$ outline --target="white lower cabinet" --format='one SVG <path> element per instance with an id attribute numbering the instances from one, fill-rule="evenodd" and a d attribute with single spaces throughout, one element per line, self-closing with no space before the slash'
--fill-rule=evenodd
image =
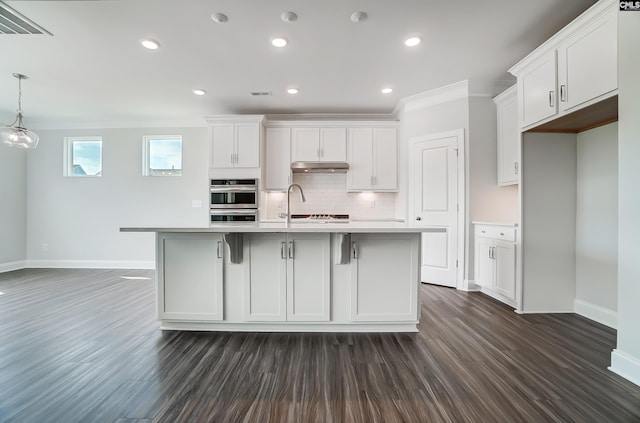
<path id="1" fill-rule="evenodd" d="M 511 226 L 475 224 L 475 283 L 481 286 L 482 290 L 498 299 L 515 306 L 516 266 L 515 228 Z"/>
<path id="2" fill-rule="evenodd" d="M 418 319 L 419 253 L 419 236 L 403 234 L 352 234 L 351 269 L 351 320 L 356 321 L 414 321 Z"/>
<path id="3" fill-rule="evenodd" d="M 159 319 L 177 321 L 219 321 L 223 319 L 223 242 L 222 235 L 208 233 L 202 234 L 164 233 L 158 235 L 157 246 L 158 310 Z"/>
<path id="4" fill-rule="evenodd" d="M 322 234 L 292 233 L 288 234 L 274 233 L 245 234 L 244 247 L 244 264 L 245 268 L 244 317 L 246 321 L 280 321 L 329 322 L 330 316 L 330 234 Z"/>

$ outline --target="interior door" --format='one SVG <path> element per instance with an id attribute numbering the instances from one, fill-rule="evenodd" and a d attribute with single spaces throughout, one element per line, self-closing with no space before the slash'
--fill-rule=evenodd
<path id="1" fill-rule="evenodd" d="M 428 231 L 422 234 L 421 280 L 423 282 L 453 287 L 457 287 L 458 235 L 458 145 L 463 142 L 463 131 L 443 135 L 422 138 L 412 145 L 413 207 L 413 218 L 416 225 L 428 227 Z"/>

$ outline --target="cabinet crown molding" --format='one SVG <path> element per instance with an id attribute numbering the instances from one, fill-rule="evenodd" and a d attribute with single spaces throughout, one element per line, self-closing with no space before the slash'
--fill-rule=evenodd
<path id="1" fill-rule="evenodd" d="M 558 48 L 562 42 L 569 38 L 577 32 L 581 30 L 595 19 L 613 9 L 617 10 L 618 6 L 618 1 L 614 0 L 600 0 L 568 24 L 508 70 L 513 76 L 517 77 L 533 63 L 550 52 Z"/>

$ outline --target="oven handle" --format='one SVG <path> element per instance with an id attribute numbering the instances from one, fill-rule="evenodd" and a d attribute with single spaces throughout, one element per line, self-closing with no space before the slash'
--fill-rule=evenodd
<path id="1" fill-rule="evenodd" d="M 210 186 L 210 193 L 234 193 L 238 192 L 242 193 L 251 192 L 257 192 L 258 190 L 257 186 L 251 186 L 234 185 L 230 186 Z"/>
<path id="2" fill-rule="evenodd" d="M 250 215 L 257 216 L 257 210 L 255 209 L 239 210 L 224 210 L 210 209 L 210 215 L 242 215 L 246 216 Z"/>

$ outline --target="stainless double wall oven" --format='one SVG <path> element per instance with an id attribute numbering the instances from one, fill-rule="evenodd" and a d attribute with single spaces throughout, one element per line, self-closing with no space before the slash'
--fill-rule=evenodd
<path id="1" fill-rule="evenodd" d="M 257 221 L 259 194 L 258 179 L 210 179 L 210 223 L 239 222 L 253 222 Z"/>

